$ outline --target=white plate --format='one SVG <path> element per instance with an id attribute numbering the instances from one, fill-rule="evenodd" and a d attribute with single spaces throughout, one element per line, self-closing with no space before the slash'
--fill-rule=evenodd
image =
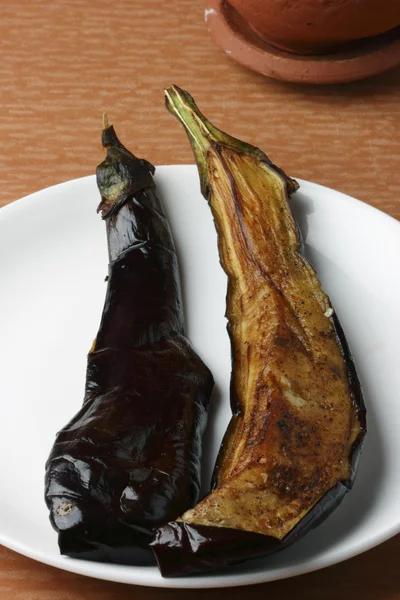
<path id="1" fill-rule="evenodd" d="M 87 177 L 44 190 L 0 210 L 0 367 L 1 371 L 0 440 L 0 543 L 40 561 L 81 574 L 126 583 L 170 587 L 209 587 L 242 585 L 289 577 L 337 563 L 372 547 L 400 531 L 400 396 L 400 280 L 399 275 L 400 223 L 359 201 L 312 183 L 301 182 L 301 190 L 291 201 L 306 240 L 306 250 L 333 302 L 353 351 L 367 399 L 369 431 L 355 488 L 325 523 L 291 548 L 267 560 L 248 563 L 229 572 L 179 579 L 162 579 L 155 567 L 130 567 L 68 559 L 59 555 L 56 536 L 50 525 L 43 497 L 44 465 L 56 432 L 82 404 L 87 352 L 98 328 L 104 296 L 107 261 L 104 225 L 95 210 L 99 199 L 94 177 Z M 207 479 L 229 417 L 228 386 L 230 371 L 230 351 L 224 320 L 226 279 L 219 265 L 213 221 L 206 201 L 200 196 L 197 172 L 194 166 L 170 166 L 157 169 L 157 179 L 171 223 L 181 263 L 188 336 L 215 376 L 216 392 L 207 435 L 205 475 Z"/>

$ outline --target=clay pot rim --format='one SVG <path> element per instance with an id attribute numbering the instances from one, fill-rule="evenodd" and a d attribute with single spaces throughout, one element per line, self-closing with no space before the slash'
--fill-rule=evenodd
<path id="1" fill-rule="evenodd" d="M 313 55 L 300 55 L 274 47 L 259 37 L 243 17 L 225 0 L 208 0 L 205 15 L 206 24 L 213 40 L 225 53 L 244 66 L 262 74 L 275 79 L 301 83 L 328 84 L 351 82 L 382 73 L 400 64 L 400 27 L 366 40 L 343 52 Z"/>

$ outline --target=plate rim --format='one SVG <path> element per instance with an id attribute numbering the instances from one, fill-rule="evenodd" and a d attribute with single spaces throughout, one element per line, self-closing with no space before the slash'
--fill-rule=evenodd
<path id="1" fill-rule="evenodd" d="M 92 174 L 56 183 L 32 192 L 15 200 L 11 200 L 5 205 L 0 207 L 0 216 L 15 210 L 22 210 L 23 206 L 33 201 L 41 201 L 42 194 L 47 194 L 57 190 L 58 188 L 90 181 L 96 178 L 96 174 Z M 321 189 L 322 191 L 341 196 L 343 200 L 360 205 L 365 209 L 373 211 L 393 223 L 400 226 L 400 221 L 378 208 L 366 202 L 346 193 L 331 187 L 292 175 L 290 176 L 300 184 L 300 188 L 294 193 L 302 193 L 302 187 L 306 188 L 308 187 Z M 187 169 L 188 168 L 195 170 L 198 169 L 194 163 L 185 163 L 181 164 L 176 164 L 156 165 L 155 178 L 159 172 L 171 168 Z"/>

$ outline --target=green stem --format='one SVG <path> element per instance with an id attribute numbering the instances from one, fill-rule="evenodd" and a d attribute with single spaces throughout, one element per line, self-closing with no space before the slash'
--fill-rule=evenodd
<path id="1" fill-rule="evenodd" d="M 256 149 L 232 137 L 215 127 L 200 111 L 191 95 L 177 86 L 174 85 L 165 91 L 167 109 L 183 124 L 193 149 L 199 172 L 201 185 L 201 190 L 204 196 L 208 197 L 208 187 L 209 181 L 208 176 L 207 155 L 209 150 L 213 145 L 222 143 L 230 146 L 240 151 L 255 151 Z"/>

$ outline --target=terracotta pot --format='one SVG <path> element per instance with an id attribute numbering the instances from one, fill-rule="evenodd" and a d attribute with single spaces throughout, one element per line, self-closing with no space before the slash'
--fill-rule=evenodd
<path id="1" fill-rule="evenodd" d="M 229 0 L 230 4 L 235 7 L 261 37 L 271 44 L 284 49 L 301 54 L 314 53 L 322 53 L 347 44 L 352 41 L 377 35 L 394 28 L 400 25 L 400 0 Z"/>

